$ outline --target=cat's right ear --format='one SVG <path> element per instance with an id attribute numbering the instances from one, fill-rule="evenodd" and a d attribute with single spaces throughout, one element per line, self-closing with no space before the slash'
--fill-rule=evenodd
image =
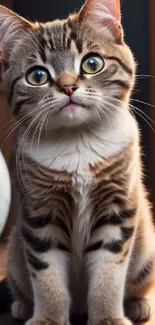
<path id="1" fill-rule="evenodd" d="M 7 8 L 0 5 L 0 61 L 4 61 L 7 62 L 12 50 L 17 42 L 19 42 L 22 37 L 22 33 L 27 30 L 32 28 L 32 27 L 31 23 L 26 20 Z"/>
<path id="2" fill-rule="evenodd" d="M 97 26 L 95 27 L 102 31 L 103 29 L 109 31 L 109 36 L 111 36 L 115 39 L 120 43 L 122 42 L 123 38 L 123 31 L 121 25 L 121 11 L 120 0 L 85 0 L 85 2 L 78 15 L 78 20 L 87 22 L 92 25 Z"/>

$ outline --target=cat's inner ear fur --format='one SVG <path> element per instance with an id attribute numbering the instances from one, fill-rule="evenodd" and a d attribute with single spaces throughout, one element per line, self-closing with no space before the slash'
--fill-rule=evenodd
<path id="1" fill-rule="evenodd" d="M 12 50 L 16 45 L 18 43 L 19 43 L 22 38 L 23 31 L 25 31 L 31 28 L 33 28 L 32 27 L 31 23 L 26 20 L 10 10 L 0 5 L 0 61 L 5 62 L 7 62 Z"/>
<path id="2" fill-rule="evenodd" d="M 123 31 L 121 25 L 121 15 L 120 0 L 86 0 L 85 4 L 83 6 L 78 15 L 78 20 L 81 21 L 85 21 L 94 25 L 100 29 L 100 30 L 104 29 L 105 30 L 107 29 L 113 38 L 115 38 L 118 42 L 122 42 L 123 40 Z"/>

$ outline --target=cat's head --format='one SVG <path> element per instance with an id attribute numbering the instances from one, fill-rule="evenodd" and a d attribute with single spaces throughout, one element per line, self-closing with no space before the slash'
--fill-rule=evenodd
<path id="1" fill-rule="evenodd" d="M 120 0 L 87 0 L 78 14 L 71 15 L 67 20 L 58 20 L 44 24 L 40 23 L 31 23 L 5 8 L 0 5 L 0 55 L 3 67 L 3 84 L 13 113 L 19 117 L 25 117 L 22 122 L 42 121 L 43 127 L 48 124 L 51 128 L 60 127 L 70 127 L 85 124 L 99 123 L 108 124 L 108 119 L 115 119 L 119 111 L 127 109 L 129 99 L 134 84 L 135 74 L 135 63 L 131 52 L 125 43 L 123 37 L 123 31 L 121 25 Z"/>

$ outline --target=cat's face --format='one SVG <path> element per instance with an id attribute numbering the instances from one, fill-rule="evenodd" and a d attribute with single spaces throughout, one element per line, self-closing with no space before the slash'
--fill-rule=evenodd
<path id="1" fill-rule="evenodd" d="M 1 53 L 4 64 L 3 79 L 4 85 L 13 113 L 20 117 L 24 117 L 23 122 L 35 123 L 39 120 L 43 127 L 50 128 L 78 126 L 84 124 L 100 123 L 107 125 L 109 120 L 113 119 L 118 115 L 117 111 L 126 107 L 134 83 L 135 67 L 134 61 L 130 51 L 123 41 L 122 31 L 119 26 L 120 21 L 119 8 L 115 8 L 117 0 L 101 0 L 97 2 L 93 0 L 88 0 L 82 9 L 79 14 L 72 16 L 68 19 L 63 21 L 56 21 L 44 24 L 37 24 L 32 25 L 11 13 L 2 7 L 0 9 L 0 39 L 2 39 L 2 48 Z M 112 7 L 106 7 L 107 3 L 111 3 Z M 3 35 L 4 31 L 6 36 Z"/>

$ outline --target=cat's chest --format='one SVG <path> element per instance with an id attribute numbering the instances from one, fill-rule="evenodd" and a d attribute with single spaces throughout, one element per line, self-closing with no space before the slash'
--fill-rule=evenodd
<path id="1" fill-rule="evenodd" d="M 105 174 L 105 178 L 110 182 L 110 178 L 105 171 L 109 163 L 111 164 L 113 157 L 118 156 L 122 149 L 127 143 L 127 139 L 122 141 L 114 140 L 114 134 L 113 132 L 106 134 L 101 131 L 94 134 L 92 132 L 75 135 L 70 133 L 62 136 L 56 135 L 55 137 L 38 140 L 33 139 L 28 140 L 24 148 L 24 154 L 30 161 L 27 166 L 25 174 L 26 186 L 32 192 L 34 196 L 39 198 L 43 197 L 48 201 L 55 192 L 60 193 L 69 192 L 74 199 L 76 207 L 78 206 L 80 211 L 85 211 L 85 207 L 88 206 L 89 198 L 100 177 L 100 173 Z M 107 144 L 105 137 L 109 138 L 113 141 L 112 145 Z"/>
<path id="2" fill-rule="evenodd" d="M 50 184 L 56 189 L 62 190 L 63 187 L 70 191 L 75 198 L 76 201 L 81 199 L 86 193 L 88 193 L 93 183 L 94 176 L 92 172 L 91 167 L 103 160 L 104 152 L 104 145 L 99 145 L 97 141 L 93 138 L 94 139 L 87 138 L 86 135 L 82 138 L 80 137 L 74 138 L 70 133 L 70 137 L 68 138 L 63 137 L 54 139 L 48 139 L 40 141 L 39 146 L 37 141 L 34 140 L 33 143 L 27 141 L 27 146 L 25 146 L 25 153 L 28 158 L 34 162 L 34 168 L 30 161 L 29 168 L 31 170 L 31 179 L 33 179 L 35 183 L 37 178 L 43 182 L 45 187 Z"/>
<path id="3" fill-rule="evenodd" d="M 116 123 L 102 127 L 96 126 L 76 128 L 72 130 L 65 129 L 60 131 L 56 130 L 48 134 L 41 136 L 41 133 L 29 134 L 22 149 L 22 157 L 30 159 L 25 171 L 25 161 L 22 162 L 26 181 L 27 182 L 26 187 L 30 190 L 32 188 L 33 193 L 40 193 L 40 197 L 45 197 L 57 189 L 60 193 L 64 190 L 68 192 L 72 192 L 73 196 L 78 200 L 88 195 L 96 180 L 96 176 L 100 171 L 104 169 L 104 164 L 107 166 L 111 161 L 111 157 L 119 156 L 120 152 L 125 148 L 127 148 L 131 140 L 131 130 L 136 130 L 134 125 L 131 127 L 135 120 L 130 121 L 132 116 L 128 116 L 121 125 Z M 19 142 L 24 130 L 21 129 L 19 133 Z M 22 179 L 23 181 L 23 175 L 21 175 Z"/>
<path id="4" fill-rule="evenodd" d="M 37 159 L 33 151 L 33 156 L 29 156 L 21 164 L 22 175 L 22 179 L 26 188 L 28 189 L 29 193 L 39 198 L 43 197 L 47 200 L 47 197 L 52 197 L 55 192 L 62 195 L 66 192 L 70 193 L 74 200 L 76 206 L 82 205 L 83 199 L 84 197 L 88 197 L 94 184 L 95 178 L 95 173 L 91 169 L 91 163 L 92 159 L 86 159 L 85 154 L 75 151 L 75 152 L 64 155 L 59 154 L 58 156 L 52 157 L 48 160 L 48 164 L 44 164 L 44 159 Z M 42 158 L 45 157 L 45 151 L 40 149 L 40 155 Z M 97 162 L 97 156 L 96 159 Z"/>
<path id="5" fill-rule="evenodd" d="M 125 147 L 129 140 L 122 136 L 122 132 L 119 130 L 115 130 L 115 131 L 107 129 L 106 131 L 101 129 L 102 130 L 93 130 L 89 131 L 81 132 L 75 134 L 71 132 L 69 133 L 53 134 L 50 138 L 50 136 L 41 139 L 35 138 L 31 139 L 31 137 L 27 139 L 24 148 L 24 154 L 43 167 L 52 171 L 63 173 L 64 172 L 73 175 L 72 179 L 74 187 L 79 187 L 81 183 L 84 186 L 91 181 L 92 177 L 92 171 L 90 166 L 94 166 L 99 163 L 120 152 L 123 147 Z"/>

